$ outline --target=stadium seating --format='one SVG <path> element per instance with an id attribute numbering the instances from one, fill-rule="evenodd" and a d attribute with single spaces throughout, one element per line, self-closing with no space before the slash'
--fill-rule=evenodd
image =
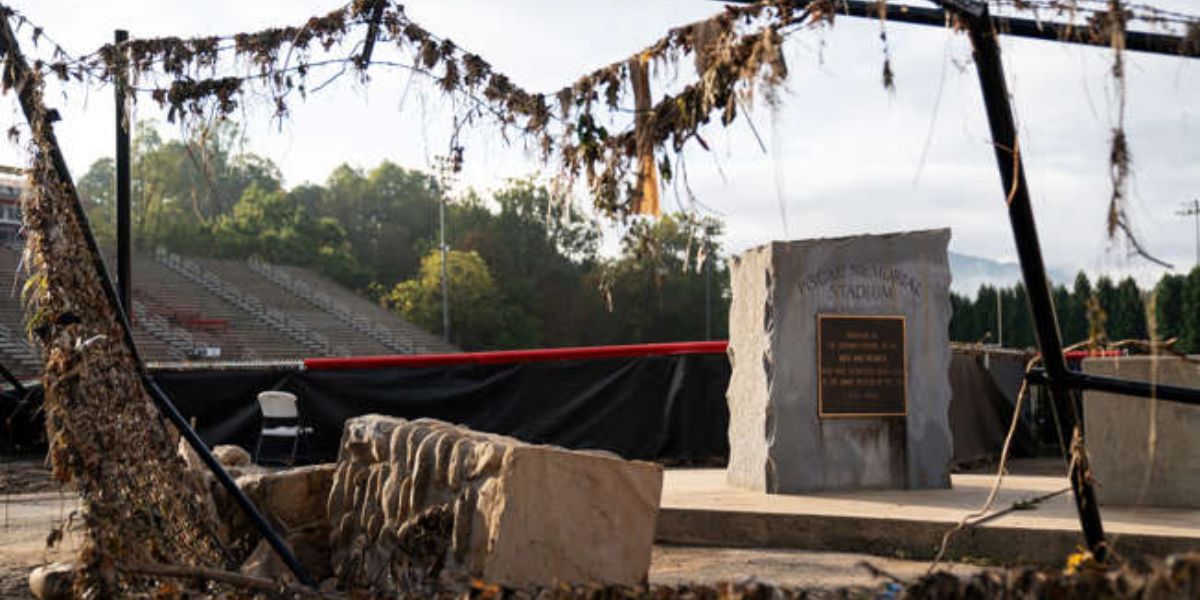
<path id="1" fill-rule="evenodd" d="M 144 360 L 153 362 L 278 361 L 314 357 L 456 352 L 460 349 L 417 327 L 346 288 L 302 268 L 272 265 L 257 261 L 188 258 L 162 250 L 152 253 L 133 253 L 133 335 Z M 0 293 L 0 361 L 21 377 L 36 377 L 42 364 L 37 351 L 26 339 L 16 273 L 19 257 L 18 246 L 0 245 L 0 280 L 10 285 L 11 293 Z M 116 252 L 107 251 L 105 258 L 112 274 Z"/>

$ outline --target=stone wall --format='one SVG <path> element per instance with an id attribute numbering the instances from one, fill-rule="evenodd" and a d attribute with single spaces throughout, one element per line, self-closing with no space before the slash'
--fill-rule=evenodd
<path id="1" fill-rule="evenodd" d="M 507 437 L 485 434 L 433 420 L 410 421 L 370 414 L 347 421 L 328 505 L 333 572 L 346 585 L 368 585 L 381 592 L 417 589 L 432 582 L 462 581 L 469 577 L 512 586 L 545 585 L 561 581 L 593 581 L 633 585 L 646 579 L 662 482 L 662 470 L 657 464 L 622 460 L 614 455 L 532 445 Z"/>
<path id="2" fill-rule="evenodd" d="M 729 355 L 733 371 L 727 396 L 730 410 L 730 452 L 728 479 L 732 485 L 773 493 L 796 493 L 867 488 L 921 489 L 950 487 L 948 466 L 953 453 L 949 421 L 949 270 L 946 250 L 951 232 L 940 230 L 773 243 L 746 251 L 733 260 Z M 822 417 L 818 408 L 818 316 L 904 318 L 906 414 L 898 416 Z"/>
<path id="3" fill-rule="evenodd" d="M 1084 397 L 1085 432 L 1092 474 L 1097 483 L 1096 494 L 1101 504 L 1200 508 L 1200 446 L 1195 442 L 1200 434 L 1200 407 L 1087 390 Z M 1172 357 L 1122 357 L 1088 359 L 1083 362 L 1083 370 L 1090 374 L 1124 378 L 1184 387 L 1200 388 L 1200 365 Z"/>

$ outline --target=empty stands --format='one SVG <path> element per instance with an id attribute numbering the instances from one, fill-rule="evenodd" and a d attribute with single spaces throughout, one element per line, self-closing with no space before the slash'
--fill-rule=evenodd
<path id="1" fill-rule="evenodd" d="M 135 340 L 145 361 L 179 362 L 277 361 L 313 357 L 455 352 L 460 350 L 345 288 L 301 268 L 271 265 L 260 262 L 182 257 L 162 250 L 153 254 L 133 253 L 133 323 Z M 21 377 L 35 377 L 40 369 L 41 359 L 25 337 L 16 271 L 19 260 L 18 246 L 4 245 L 0 247 L 0 282 L 9 287 L 0 294 L 0 361 Z M 112 252 L 105 257 L 111 267 Z"/>

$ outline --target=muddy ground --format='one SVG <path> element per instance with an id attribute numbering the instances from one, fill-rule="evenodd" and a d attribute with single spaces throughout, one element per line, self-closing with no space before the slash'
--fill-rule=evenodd
<path id="1" fill-rule="evenodd" d="M 77 551 L 79 538 L 77 528 L 66 525 L 78 504 L 75 493 L 53 481 L 42 457 L 0 457 L 0 598 L 33 598 L 28 590 L 27 579 L 29 570 L 38 565 L 69 558 Z M 47 547 L 47 537 L 55 530 L 63 531 L 64 539 L 53 547 Z"/>

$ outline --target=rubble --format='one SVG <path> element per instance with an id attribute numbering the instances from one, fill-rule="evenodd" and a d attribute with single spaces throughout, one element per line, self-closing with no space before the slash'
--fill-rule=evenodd
<path id="1" fill-rule="evenodd" d="M 531 444 L 427 419 L 410 421 L 370 414 L 347 422 L 328 504 L 334 573 L 346 587 L 368 587 L 385 593 L 476 579 L 519 587 L 586 581 L 632 585 L 646 580 L 662 481 L 662 467 L 651 463 L 623 460 L 608 453 L 575 451 Z"/>

